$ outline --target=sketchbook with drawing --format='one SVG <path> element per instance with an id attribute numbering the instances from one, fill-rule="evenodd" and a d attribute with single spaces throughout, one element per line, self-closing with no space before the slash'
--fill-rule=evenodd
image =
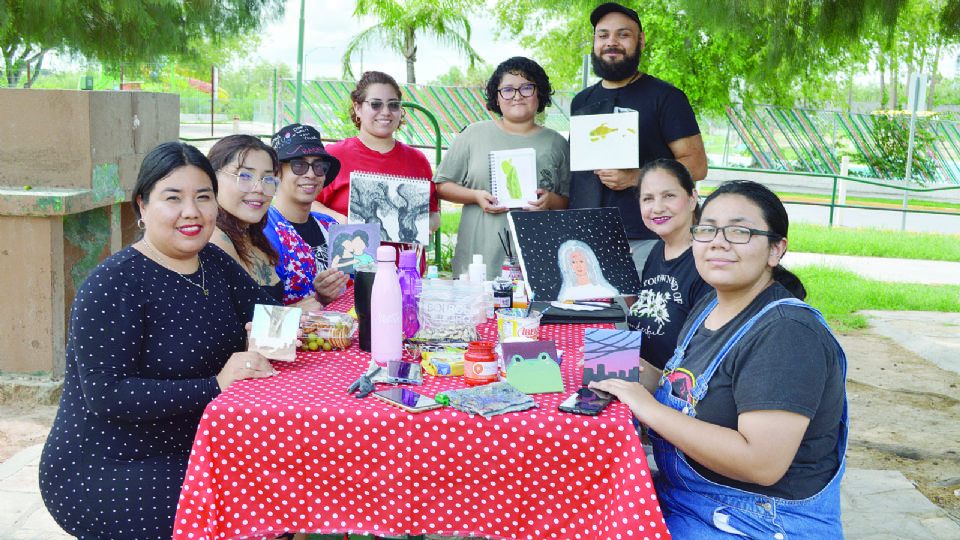
<path id="1" fill-rule="evenodd" d="M 500 206 L 511 208 L 517 208 L 528 206 L 529 202 L 537 199 L 536 151 L 532 148 L 521 148 L 519 149 L 490 151 L 490 158 L 491 194 L 497 199 Z"/>
<path id="2" fill-rule="evenodd" d="M 430 181 L 423 179 L 356 171 L 350 174 L 350 185 L 348 215 L 348 224 L 375 223 L 380 225 L 380 242 L 429 244 L 429 213 Z"/>

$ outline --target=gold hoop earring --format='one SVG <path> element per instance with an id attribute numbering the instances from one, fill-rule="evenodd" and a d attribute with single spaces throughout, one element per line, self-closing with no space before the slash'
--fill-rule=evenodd
<path id="1" fill-rule="evenodd" d="M 136 223 L 137 228 L 140 230 L 145 230 L 145 223 L 143 219 L 139 218 Z"/>

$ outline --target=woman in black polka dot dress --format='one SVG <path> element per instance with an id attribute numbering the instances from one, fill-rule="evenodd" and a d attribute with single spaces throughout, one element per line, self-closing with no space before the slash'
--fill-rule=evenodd
<path id="1" fill-rule="evenodd" d="M 179 143 L 166 143 L 152 150 L 143 161 L 133 199 L 144 238 L 108 258 L 95 269 L 78 290 L 71 309 L 64 388 L 58 412 L 40 461 L 40 486 L 45 505 L 59 525 L 80 539 L 171 539 L 178 498 L 195 432 L 205 405 L 236 380 L 271 376 L 274 372 L 269 362 L 258 353 L 246 352 L 245 323 L 251 320 L 255 303 L 277 304 L 231 257 L 209 242 L 218 212 L 216 175 L 206 158 L 195 147 Z"/>

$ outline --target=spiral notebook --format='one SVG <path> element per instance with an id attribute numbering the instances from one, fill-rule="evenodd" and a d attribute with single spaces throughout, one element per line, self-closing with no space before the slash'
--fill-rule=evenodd
<path id="1" fill-rule="evenodd" d="M 517 208 L 528 206 L 529 202 L 537 199 L 536 151 L 532 148 L 522 148 L 511 150 L 496 150 L 490 152 L 491 193 L 498 201 L 500 206 L 511 208 Z"/>
<path id="2" fill-rule="evenodd" d="M 429 213 L 430 181 L 424 179 L 355 171 L 350 174 L 350 184 L 348 214 L 348 224 L 375 223 L 380 224 L 380 242 L 429 244 Z"/>

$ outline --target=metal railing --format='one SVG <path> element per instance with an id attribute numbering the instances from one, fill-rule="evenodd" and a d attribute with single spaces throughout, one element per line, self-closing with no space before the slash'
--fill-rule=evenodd
<path id="1" fill-rule="evenodd" d="M 845 176 L 838 174 L 830 174 L 790 171 L 781 171 L 765 169 L 747 169 L 739 167 L 724 167 L 711 165 L 709 170 L 721 170 L 737 172 L 748 172 L 766 175 L 799 176 L 832 180 L 832 187 L 829 202 L 793 200 L 783 200 L 792 204 L 825 207 L 829 207 L 829 226 L 833 228 L 835 209 L 845 208 L 867 210 L 875 210 L 915 214 L 932 214 L 939 215 L 960 216 L 960 205 L 955 209 L 932 210 L 926 209 L 915 209 L 865 204 L 847 204 L 838 202 L 838 192 L 841 180 L 875 186 L 899 192 L 901 196 L 911 193 L 930 193 L 960 190 L 960 185 L 954 185 L 932 188 L 899 186 L 858 177 Z M 898 203 L 898 200 L 890 199 L 892 203 Z"/>

